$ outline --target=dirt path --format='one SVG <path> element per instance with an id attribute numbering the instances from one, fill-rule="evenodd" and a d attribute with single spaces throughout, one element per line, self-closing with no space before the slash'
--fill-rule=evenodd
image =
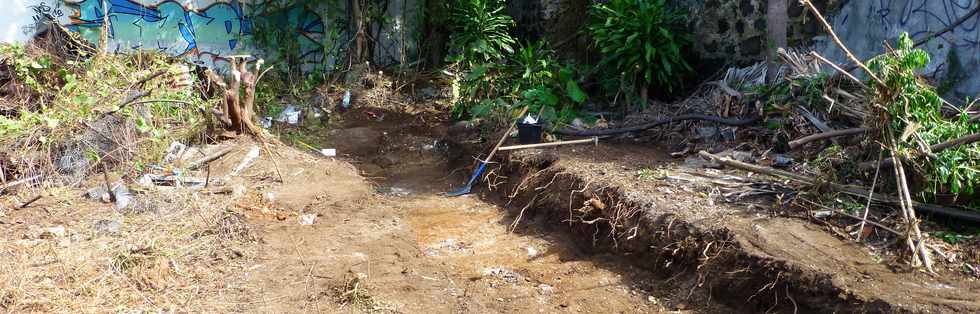
<path id="1" fill-rule="evenodd" d="M 447 165 L 444 153 L 427 147 L 436 141 L 410 128 L 375 125 L 376 130 L 359 130 L 355 133 L 384 133 L 381 148 L 344 147 L 348 151 L 357 151 L 353 161 L 356 171 L 338 160 L 285 161 L 286 185 L 269 187 L 280 208 L 319 216 L 312 226 L 300 226 L 296 219 L 276 220 L 257 216 L 249 220 L 262 240 L 244 282 L 240 311 L 269 313 L 292 312 L 505 313 L 594 313 L 651 313 L 680 309 L 690 311 L 685 305 L 663 298 L 645 271 L 636 269 L 612 254 L 592 254 L 579 248 L 588 247 L 557 231 L 540 227 L 532 221 L 523 221 L 519 233 L 510 232 L 513 219 L 505 210 L 474 195 L 452 198 L 440 195 L 458 181 Z M 333 130 L 318 143 L 324 146 L 337 140 Z"/>
<path id="2" fill-rule="evenodd" d="M 588 312 L 646 313 L 667 311 L 662 300 L 646 291 L 631 275 L 638 272 L 608 256 L 582 253 L 564 237 L 532 228 L 517 234 L 510 232 L 511 220 L 504 211 L 473 196 L 449 198 L 438 195 L 449 183 L 413 175 L 386 180 L 376 193 L 337 202 L 325 199 L 307 207 L 321 218 L 313 226 L 298 226 L 294 220 L 262 223 L 259 233 L 264 240 L 245 286 L 255 298 L 251 306 L 241 309 L 248 312 L 318 312 L 379 311 L 408 313 Z M 336 188 L 347 190 L 362 190 L 369 182 L 360 183 Z M 443 173 L 437 164 L 423 171 L 405 171 L 409 173 Z"/>

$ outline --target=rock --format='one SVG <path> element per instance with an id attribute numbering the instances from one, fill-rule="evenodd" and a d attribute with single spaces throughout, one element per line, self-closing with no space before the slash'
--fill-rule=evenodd
<path id="1" fill-rule="evenodd" d="M 113 193 L 115 200 L 114 207 L 118 210 L 124 209 L 128 207 L 132 201 L 133 197 L 131 193 L 127 187 L 120 184 L 113 189 Z"/>
<path id="2" fill-rule="evenodd" d="M 122 222 L 118 220 L 103 219 L 96 221 L 93 225 L 93 229 L 96 234 L 113 235 L 118 234 L 122 227 Z"/>
<path id="3" fill-rule="evenodd" d="M 529 246 L 525 248 L 527 252 L 528 258 L 534 258 L 538 256 L 539 254 L 538 250 L 536 248 Z"/>
<path id="4" fill-rule="evenodd" d="M 696 135 L 697 133 L 698 138 L 703 139 L 710 139 L 718 135 L 719 131 L 717 127 L 700 127 L 695 129 Z"/>
<path id="5" fill-rule="evenodd" d="M 658 303 L 658 300 L 653 296 L 648 296 L 647 300 L 651 303 L 656 304 Z"/>
<path id="6" fill-rule="evenodd" d="M 553 295 L 555 291 L 554 287 L 551 286 L 546 284 L 539 284 L 537 287 L 542 295 L 548 296 Z"/>
<path id="7" fill-rule="evenodd" d="M 484 270 L 483 275 L 486 277 L 497 277 L 501 279 L 506 282 L 513 283 L 518 282 L 521 277 L 518 273 L 499 267 L 495 267 L 493 268 L 488 268 Z"/>
<path id="8" fill-rule="evenodd" d="M 300 216 L 300 225 L 312 225 L 314 224 L 317 217 L 315 214 L 305 214 Z"/>
<path id="9" fill-rule="evenodd" d="M 698 156 L 688 156 L 684 161 L 684 166 L 695 169 L 702 168 L 716 168 L 720 166 L 716 161 L 712 160 L 707 160 Z"/>
<path id="10" fill-rule="evenodd" d="M 358 127 L 356 128 L 343 129 L 333 131 L 331 135 L 335 142 L 338 150 L 357 155 L 370 155 L 378 152 L 381 146 L 383 135 L 380 131 L 365 127 Z"/>
<path id="11" fill-rule="evenodd" d="M 267 202 L 268 203 L 274 203 L 276 199 L 276 197 L 275 193 L 271 192 L 267 192 L 262 194 L 263 201 Z"/>
<path id="12" fill-rule="evenodd" d="M 752 154 L 753 153 L 742 151 L 734 151 L 731 153 L 731 157 L 736 160 L 743 162 L 750 163 L 754 163 L 755 159 Z"/>
<path id="13" fill-rule="evenodd" d="M 775 167 L 787 167 L 791 165 L 794 161 L 792 158 L 782 154 L 775 154 L 771 156 L 773 163 L 772 161 L 772 166 Z"/>
<path id="14" fill-rule="evenodd" d="M 238 184 L 232 187 L 232 196 L 236 197 L 240 197 L 246 194 L 247 190 L 247 188 L 242 184 Z"/>
<path id="15" fill-rule="evenodd" d="M 37 237 L 44 239 L 59 238 L 64 237 L 67 233 L 67 229 L 63 226 L 57 226 L 55 227 L 51 227 L 42 229 L 40 235 Z"/>
<path id="16" fill-rule="evenodd" d="M 96 201 L 101 201 L 105 199 L 107 199 L 108 194 L 106 189 L 103 187 L 97 187 L 89 189 L 86 193 L 86 198 Z"/>

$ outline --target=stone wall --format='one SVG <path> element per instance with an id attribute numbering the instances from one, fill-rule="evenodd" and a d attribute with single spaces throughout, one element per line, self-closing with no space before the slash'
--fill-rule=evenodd
<path id="1" fill-rule="evenodd" d="M 767 0 L 685 0 L 673 3 L 689 12 L 690 20 L 689 27 L 693 30 L 694 50 L 700 57 L 704 67 L 715 68 L 744 65 L 764 60 L 767 43 L 766 36 L 766 20 Z M 790 2 L 788 12 L 790 19 L 787 33 L 789 44 L 793 46 L 810 46 L 814 37 L 823 32 L 812 18 L 803 14 L 803 8 L 796 0 L 785 0 Z M 836 12 L 843 0 L 818 0 L 812 2 L 822 11 L 830 13 Z"/>

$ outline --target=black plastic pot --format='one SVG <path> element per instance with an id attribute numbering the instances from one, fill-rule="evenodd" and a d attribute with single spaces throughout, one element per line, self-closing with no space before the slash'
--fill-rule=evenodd
<path id="1" fill-rule="evenodd" d="M 518 123 L 517 127 L 518 129 L 518 135 L 519 143 L 524 144 L 535 144 L 540 143 L 542 139 L 542 135 L 543 127 L 541 124 L 532 124 Z"/>

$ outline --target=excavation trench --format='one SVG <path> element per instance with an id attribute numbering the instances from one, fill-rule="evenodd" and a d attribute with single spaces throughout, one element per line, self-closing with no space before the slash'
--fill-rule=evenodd
<path id="1" fill-rule="evenodd" d="M 278 259 L 291 255 L 304 265 L 318 259 L 339 267 L 312 267 L 309 273 L 323 272 L 329 287 L 344 286 L 343 271 L 368 274 L 367 285 L 375 297 L 401 312 L 429 311 L 444 312 L 656 312 L 682 310 L 706 313 L 757 312 L 920 312 L 975 309 L 968 292 L 927 277 L 910 277 L 873 261 L 865 249 L 837 238 L 819 227 L 799 219 L 770 216 L 714 201 L 705 192 L 690 184 L 691 172 L 653 146 L 618 143 L 519 151 L 500 155 L 472 195 L 450 198 L 443 193 L 459 187 L 468 177 L 473 158 L 484 145 L 454 133 L 447 126 L 389 113 L 385 121 L 350 121 L 323 134 L 316 145 L 337 148 L 347 152 L 360 175 L 372 182 L 373 195 L 311 206 L 331 222 L 300 232 L 268 233 L 269 248 L 280 253 L 264 257 L 292 267 Z M 292 252 L 304 250 L 325 251 L 312 257 Z"/>
<path id="2" fill-rule="evenodd" d="M 790 312 L 815 304 L 833 309 L 841 305 L 834 290 L 821 291 L 820 278 L 811 278 L 803 285 L 790 289 L 792 280 L 804 275 L 790 273 L 776 262 L 746 258 L 733 242 L 733 235 L 723 230 L 703 230 L 680 219 L 643 214 L 643 204 L 635 204 L 614 188 L 588 184 L 585 179 L 564 171 L 554 150 L 532 150 L 506 154 L 493 166 L 474 194 L 453 198 L 442 195 L 467 180 L 469 156 L 483 146 L 458 140 L 444 129 L 358 122 L 348 125 L 359 132 L 381 133 L 381 145 L 376 148 L 351 147 L 357 168 L 376 185 L 377 194 L 394 203 L 411 229 L 411 234 L 424 259 L 441 264 L 444 271 L 466 279 L 461 290 L 482 291 L 491 302 L 513 304 L 518 300 L 537 300 L 519 307 L 484 307 L 491 310 L 625 311 L 636 312 L 683 310 L 714 313 L 749 312 L 772 309 Z M 488 305 L 467 299 L 466 309 Z M 588 147 L 568 150 L 594 154 Z M 650 165 L 663 162 L 655 154 Z"/>

